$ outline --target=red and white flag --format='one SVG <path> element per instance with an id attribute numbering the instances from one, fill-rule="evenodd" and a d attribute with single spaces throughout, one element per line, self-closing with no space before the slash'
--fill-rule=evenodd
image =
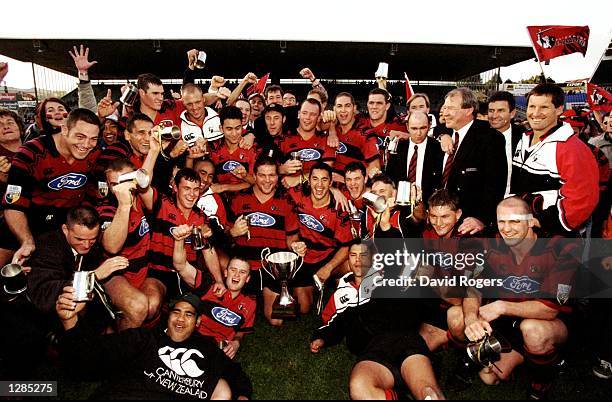
<path id="1" fill-rule="evenodd" d="M 405 85 L 406 99 L 406 103 L 415 93 L 411 85 L 408 77 L 406 73 L 407 72 L 404 72 L 405 78 Z"/>
<path id="2" fill-rule="evenodd" d="M 8 72 L 8 63 L 2 62 L 0 62 L 0 81 L 1 83 L 4 79 Z"/>
<path id="3" fill-rule="evenodd" d="M 601 111 L 607 113 L 612 111 L 612 94 L 600 87 L 590 83 L 587 83 L 587 100 L 591 110 L 596 110 Z"/>
<path id="4" fill-rule="evenodd" d="M 535 51 L 539 61 L 542 62 L 561 56 L 579 52 L 585 55 L 588 47 L 588 42 L 590 30 L 588 26 L 528 26 L 527 28 Z"/>
<path id="5" fill-rule="evenodd" d="M 257 83 L 253 84 L 247 88 L 246 93 L 247 91 L 247 96 L 249 96 L 255 93 L 263 94 L 269 77 L 270 73 L 267 73 L 267 74 L 259 79 Z"/>

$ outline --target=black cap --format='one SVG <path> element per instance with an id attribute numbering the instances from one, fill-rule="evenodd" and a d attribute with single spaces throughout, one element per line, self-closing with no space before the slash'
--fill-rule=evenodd
<path id="1" fill-rule="evenodd" d="M 264 108 L 263 115 L 264 115 L 269 112 L 273 111 L 281 113 L 284 117 L 285 115 L 285 110 L 283 106 L 277 103 L 271 103 Z"/>
<path id="2" fill-rule="evenodd" d="M 175 300 L 170 301 L 169 305 L 170 309 L 173 309 L 177 303 L 182 302 L 186 302 L 192 305 L 195 309 L 197 314 L 201 314 L 201 304 L 202 306 L 201 299 L 193 293 L 185 293 L 178 296 Z"/>

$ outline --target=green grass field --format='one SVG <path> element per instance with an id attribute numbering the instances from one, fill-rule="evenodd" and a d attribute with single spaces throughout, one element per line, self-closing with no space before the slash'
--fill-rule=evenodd
<path id="1" fill-rule="evenodd" d="M 257 320 L 255 333 L 247 336 L 239 352 L 238 358 L 253 382 L 254 392 L 254 399 L 348 399 L 347 383 L 354 358 L 343 345 L 324 350 L 316 355 L 310 353 L 308 347 L 312 330 L 320 323 L 319 318 L 312 314 L 287 323 L 282 328 L 275 328 L 268 325 L 260 314 Z M 576 400 L 591 399 L 608 400 L 612 394 L 612 381 L 599 380 L 591 374 L 590 362 L 584 349 L 570 350 L 568 358 L 569 366 L 567 371 L 558 379 L 550 396 L 554 399 L 569 399 Z M 518 369 L 514 381 L 494 387 L 488 387 L 475 380 L 473 387 L 459 393 L 451 393 L 443 387 L 455 364 L 455 355 L 449 352 L 442 352 L 435 355 L 435 363 L 441 385 L 448 399 L 472 399 L 481 400 L 500 399 L 507 400 L 524 399 L 528 380 L 528 373 L 524 370 Z M 95 383 L 82 383 L 59 380 L 59 399 L 88 399 L 99 385 Z M 49 379 L 57 379 L 57 371 L 50 367 L 45 367 L 40 376 Z"/>

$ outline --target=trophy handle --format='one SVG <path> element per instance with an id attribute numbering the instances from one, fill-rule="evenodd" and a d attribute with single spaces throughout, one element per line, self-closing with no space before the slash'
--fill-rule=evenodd
<path id="1" fill-rule="evenodd" d="M 299 257 L 298 255 L 299 265 L 298 263 L 298 268 L 294 270 L 294 272 L 292 274 L 290 279 L 293 279 L 299 270 L 301 269 L 304 262 L 304 261 L 303 257 Z"/>
<path id="2" fill-rule="evenodd" d="M 269 270 L 267 267 L 266 260 L 266 259 L 271 253 L 271 252 L 270 248 L 266 247 L 261 252 L 261 262 L 262 268 L 265 271 L 273 278 L 275 277 Z"/>

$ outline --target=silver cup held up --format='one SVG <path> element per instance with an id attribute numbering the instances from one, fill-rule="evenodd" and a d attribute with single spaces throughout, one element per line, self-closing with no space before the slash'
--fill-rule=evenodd
<path id="1" fill-rule="evenodd" d="M 371 192 L 365 192 L 363 196 L 364 203 L 369 206 L 377 213 L 381 213 L 385 211 L 387 207 L 387 201 L 385 197 L 377 195 Z"/>
<path id="2" fill-rule="evenodd" d="M 205 66 L 207 56 L 205 52 L 203 51 L 199 51 L 197 57 L 196 61 L 195 66 L 197 69 L 203 69 Z"/>
<path id="3" fill-rule="evenodd" d="M 207 239 L 203 237 L 203 236 L 201 228 L 194 226 L 192 230 L 192 246 L 193 250 L 198 251 L 205 249 L 209 249 L 211 248 L 210 244 Z"/>
<path id="4" fill-rule="evenodd" d="M 9 264 L 0 269 L 0 274 L 2 279 L 3 289 L 5 293 L 11 296 L 16 296 L 21 294 L 27 290 L 27 279 L 24 271 L 21 265 L 17 264 Z"/>
<path id="5" fill-rule="evenodd" d="M 133 107 L 138 95 L 137 89 L 132 85 L 131 84 L 127 86 L 127 87 L 122 93 L 121 97 L 120 97 L 119 101 L 126 106 L 131 107 Z"/>
<path id="6" fill-rule="evenodd" d="M 75 302 L 88 302 L 92 300 L 94 296 L 95 274 L 93 271 L 75 271 L 74 274 L 72 287 L 75 289 Z"/>
<path id="7" fill-rule="evenodd" d="M 160 135 L 161 139 L 166 140 L 179 140 L 181 137 L 181 132 L 180 127 L 176 126 L 172 120 L 162 120 L 158 125 L 160 128 Z"/>

